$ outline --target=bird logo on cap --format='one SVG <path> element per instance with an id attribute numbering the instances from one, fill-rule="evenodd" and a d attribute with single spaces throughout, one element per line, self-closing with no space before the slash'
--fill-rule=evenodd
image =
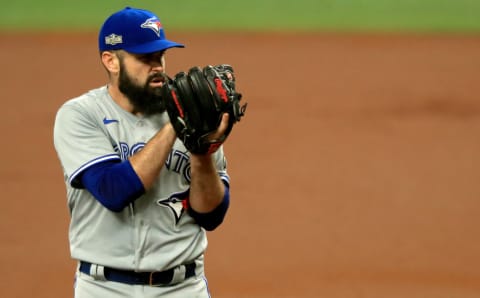
<path id="1" fill-rule="evenodd" d="M 157 18 L 153 17 L 148 19 L 142 24 L 141 23 L 141 28 L 146 28 L 150 29 L 156 33 L 159 38 L 160 36 L 160 30 L 162 29 L 162 25 L 160 21 Z"/>

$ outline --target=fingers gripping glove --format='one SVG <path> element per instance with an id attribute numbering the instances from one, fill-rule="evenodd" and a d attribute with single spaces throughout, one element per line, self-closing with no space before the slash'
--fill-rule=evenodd
<path id="1" fill-rule="evenodd" d="M 198 67 L 193 67 L 187 72 L 180 72 L 173 78 L 166 78 L 165 84 L 162 89 L 167 111 L 177 136 L 191 153 L 198 154 L 210 154 L 216 151 L 223 143 L 231 132 L 234 124 L 244 116 L 247 104 L 240 106 L 242 95 L 235 90 L 235 80 L 233 68 L 229 65 L 223 64 L 215 66 L 206 66 L 202 69 Z M 217 139 L 211 139 L 210 134 L 218 129 L 223 113 L 229 113 L 229 121 L 227 129 L 223 136 Z"/>

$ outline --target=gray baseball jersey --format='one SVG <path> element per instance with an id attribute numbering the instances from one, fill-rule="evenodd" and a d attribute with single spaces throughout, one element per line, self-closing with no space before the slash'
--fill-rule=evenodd
<path id="1" fill-rule="evenodd" d="M 167 114 L 141 118 L 129 113 L 118 106 L 110 96 L 106 86 L 94 90 L 66 102 L 59 110 L 56 117 L 54 129 L 54 144 L 63 168 L 67 191 L 67 196 L 71 219 L 69 230 L 70 249 L 72 258 L 111 267 L 139 271 L 158 271 L 168 269 L 193 260 L 202 255 L 207 245 L 206 233 L 186 212 L 182 201 L 186 196 L 189 188 L 190 176 L 189 154 L 180 140 L 177 139 L 153 188 L 120 213 L 110 211 L 101 205 L 87 190 L 79 188 L 79 178 L 82 172 L 89 167 L 100 162 L 110 160 L 125 160 L 143 148 L 146 142 L 163 127 L 168 120 Z M 214 155 L 219 176 L 228 183 L 229 179 L 226 169 L 226 163 L 222 147 Z"/>

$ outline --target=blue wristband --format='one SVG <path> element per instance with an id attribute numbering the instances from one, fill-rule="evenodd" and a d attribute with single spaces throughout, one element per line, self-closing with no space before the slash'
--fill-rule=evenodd
<path id="1" fill-rule="evenodd" d="M 201 213 L 197 212 L 191 208 L 188 209 L 190 216 L 195 219 L 196 222 L 207 231 L 212 231 L 220 225 L 223 221 L 229 206 L 230 200 L 229 186 L 225 182 L 225 189 L 224 196 L 221 203 L 215 209 L 210 212 L 206 213 Z"/>

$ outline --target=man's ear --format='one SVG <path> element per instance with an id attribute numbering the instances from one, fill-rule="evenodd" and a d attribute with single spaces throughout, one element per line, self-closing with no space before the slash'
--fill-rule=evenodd
<path id="1" fill-rule="evenodd" d="M 119 73 L 120 67 L 120 63 L 119 58 L 117 54 L 111 51 L 105 51 L 101 53 L 101 59 L 104 66 L 109 72 L 110 73 L 115 74 Z"/>

